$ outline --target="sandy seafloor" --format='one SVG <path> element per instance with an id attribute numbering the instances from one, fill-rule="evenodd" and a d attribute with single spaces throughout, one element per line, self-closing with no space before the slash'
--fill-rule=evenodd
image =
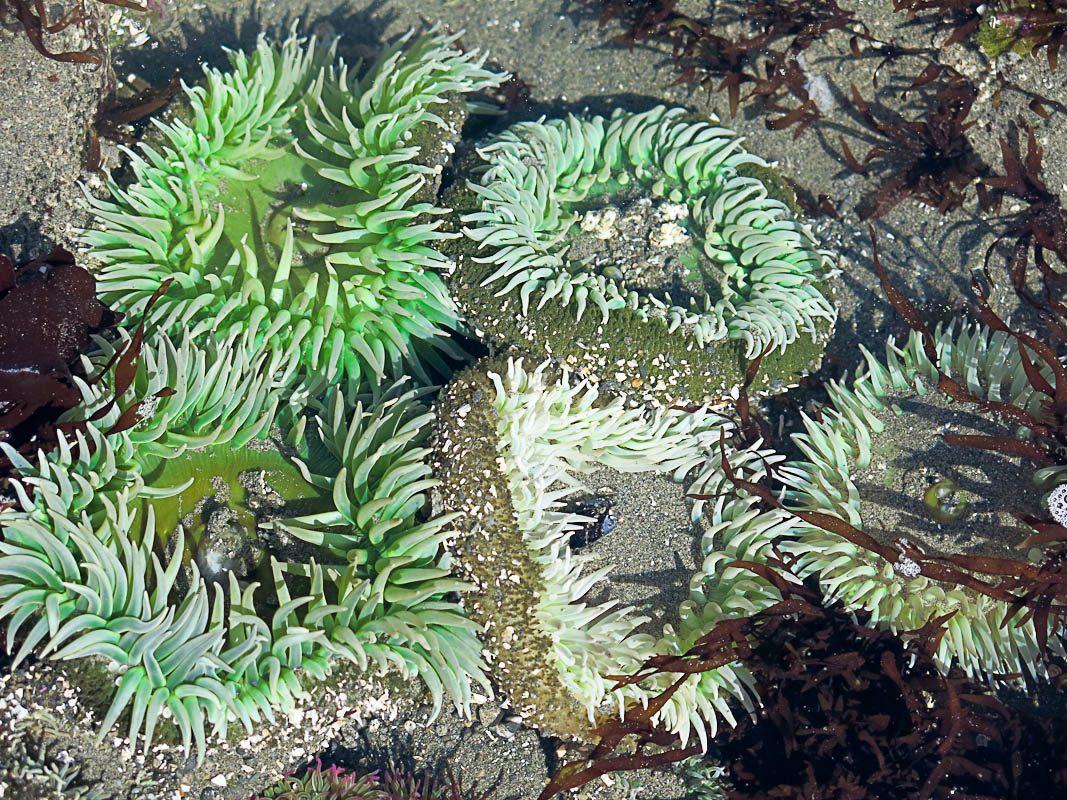
<path id="1" fill-rule="evenodd" d="M 147 756 L 131 754 L 118 729 L 97 749 L 75 679 L 59 665 L 44 663 L 0 673 L 0 758 L 10 770 L 22 751 L 11 742 L 16 726 L 43 737 L 53 763 L 84 762 L 81 778 L 105 797 L 244 799 L 331 746 L 363 753 L 405 736 L 418 764 L 432 767 L 445 758 L 465 781 L 496 786 L 496 798 L 534 798 L 540 790 L 559 744 L 517 724 L 491 700 L 481 705 L 472 724 L 447 711 L 426 727 L 426 704 L 401 685 L 347 676 L 328 693 L 319 690 L 300 720 L 265 727 L 254 736 L 215 750 L 201 768 L 160 744 Z M 407 29 L 437 23 L 462 33 L 465 47 L 489 49 L 492 63 L 518 74 L 532 89 L 532 104 L 516 113 L 526 119 L 587 109 L 607 115 L 616 106 L 639 110 L 664 102 L 728 116 L 725 95 L 671 84 L 676 76 L 664 53 L 654 48 L 620 49 L 597 30 L 596 11 L 574 3 L 527 0 L 381 0 L 377 2 L 229 3 L 177 2 L 178 15 L 141 45 L 115 54 L 115 70 L 121 77 L 132 73 L 160 86 L 178 66 L 188 81 L 197 75 L 197 61 L 225 66 L 220 46 L 251 48 L 260 29 L 280 33 L 286 21 L 298 15 L 320 32 L 340 34 L 346 55 L 372 54 Z M 0 30 L 0 252 L 22 257 L 44 255 L 55 243 L 73 246 L 73 230 L 87 220 L 78 202 L 77 180 L 85 180 L 86 129 L 105 79 L 99 68 L 50 62 L 37 55 L 22 36 Z M 846 33 L 834 32 L 805 53 L 810 71 L 827 79 L 836 102 L 823 124 L 794 140 L 793 131 L 769 132 L 762 116 L 744 108 L 730 124 L 747 136 L 749 148 L 772 161 L 813 195 L 830 195 L 843 221 L 820 219 L 813 223 L 824 245 L 840 254 L 840 273 L 833 282 L 840 319 L 820 377 L 835 378 L 861 363 L 860 343 L 879 353 L 887 336 L 905 329 L 876 286 L 867 231 L 854 209 L 873 183 L 844 169 L 836 136 L 843 132 L 858 155 L 870 144 L 845 97 L 852 81 L 871 97 L 870 75 L 879 59 L 852 60 Z M 662 623 L 682 598 L 698 555 L 699 534 L 688 522 L 680 488 L 665 481 L 605 477 L 618 491 L 622 516 L 618 530 L 598 544 L 598 552 L 617 567 L 610 593 L 643 608 L 665 608 Z M 964 208 L 946 215 L 907 200 L 876 224 L 887 269 L 931 317 L 967 309 L 969 276 L 1004 223 L 978 212 L 972 190 Z M 1064 103 L 1063 69 L 1052 74 L 1045 59 L 1003 58 L 993 65 L 971 45 L 943 51 L 939 58 L 972 78 L 980 88 L 971 140 L 983 160 L 1000 171 L 998 138 L 1007 122 L 1023 112 L 1045 148 L 1044 176 L 1051 191 L 1067 191 L 1067 153 L 1063 115 L 1044 121 L 1029 112 L 1016 93 L 1004 92 L 997 107 L 992 91 L 995 66 L 1017 83 Z M 947 35 L 922 25 L 903 27 L 904 15 L 891 13 L 891 0 L 844 0 L 879 38 L 910 46 L 933 46 Z M 639 797 L 666 800 L 685 795 L 681 781 L 672 775 L 641 773 Z M 590 798 L 625 797 L 626 786 L 596 781 L 577 795 Z M 912 57 L 896 64 L 897 75 L 915 76 L 925 63 Z M 1005 315 L 1016 307 L 1013 293 L 999 289 L 994 304 Z M 8 797 L 33 797 L 34 788 L 10 784 Z M 1003 259 L 994 259 L 993 281 L 1004 287 Z M 795 417 L 773 418 L 787 432 L 795 428 Z M 882 71 L 882 98 L 894 66 Z M 680 4 L 695 13 L 704 4 Z"/>

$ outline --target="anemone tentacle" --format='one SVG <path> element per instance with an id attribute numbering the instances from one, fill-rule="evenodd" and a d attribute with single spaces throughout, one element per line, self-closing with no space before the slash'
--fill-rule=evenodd
<path id="1" fill-rule="evenodd" d="M 832 325 L 836 312 L 814 283 L 826 273 L 827 255 L 784 203 L 769 196 L 765 185 L 757 178 L 742 174 L 747 165 L 770 167 L 761 158 L 742 149 L 740 136 L 713 121 L 697 122 L 683 109 L 660 106 L 637 115 L 618 109 L 608 121 L 599 116 L 517 123 L 478 152 L 487 161 L 479 178 L 469 184 L 481 208 L 464 216 L 464 233 L 488 253 L 473 259 L 493 269 L 481 285 L 498 287 L 498 297 L 517 289 L 523 316 L 551 301 L 573 307 L 578 320 L 594 305 L 605 323 L 613 311 L 629 307 L 641 320 L 662 319 L 671 334 L 680 328 L 701 348 L 726 338 L 741 341 L 748 359 L 768 347 L 782 351 L 804 333 L 815 339 L 819 320 Z M 632 190 L 635 183 L 659 198 L 687 206 L 686 225 L 705 257 L 722 271 L 715 300 L 706 290 L 691 296 L 687 305 L 675 305 L 669 294 L 657 295 L 568 258 L 568 242 L 581 210 L 592 198 Z"/>
<path id="2" fill-rule="evenodd" d="M 335 55 L 336 46 L 297 36 L 295 28 L 277 48 L 261 36 L 253 53 L 230 52 L 231 71 L 206 68 L 203 85 L 186 87 L 184 109 L 167 121 L 156 121 L 156 145 L 142 143 L 140 153 L 125 150 L 134 177 L 128 187 L 108 178 L 109 200 L 86 195 L 94 225 L 81 236 L 102 265 L 100 293 L 135 316 L 147 311 L 148 324 L 173 335 L 186 328 L 199 338 L 237 330 L 252 332 L 256 345 L 289 352 L 294 406 L 329 385 L 344 383 L 355 391 L 365 379 L 379 384 L 406 371 L 428 382 L 427 369 L 444 369 L 441 355 L 460 355 L 448 336 L 460 326 L 455 307 L 436 272 L 447 264 L 434 245 L 451 235 L 439 230 L 441 210 L 430 202 L 443 160 L 463 118 L 472 106 L 462 96 L 497 84 L 505 77 L 484 68 L 485 55 L 452 48 L 455 37 L 432 32 L 422 37 L 405 36 L 361 76 Z M 168 277 L 175 280 L 169 291 L 148 310 L 148 299 Z"/>
<path id="3" fill-rule="evenodd" d="M 31 653 L 60 660 L 101 656 L 118 675 L 116 691 L 99 727 L 99 739 L 130 709 L 129 738 L 143 733 L 146 750 L 167 708 L 187 750 L 194 744 L 203 759 L 208 726 L 224 737 L 229 723 L 238 719 L 250 732 L 258 720 L 289 712 L 304 694 L 303 675 L 324 678 L 339 658 L 423 678 L 432 693 L 436 712 L 446 692 L 461 710 L 469 711 L 472 679 L 486 685 L 477 640 L 453 595 L 468 586 L 451 578 L 442 546 L 449 517 L 417 521 L 432 481 L 423 460 L 429 418 L 418 391 L 395 385 L 378 393 L 373 411 L 334 392 L 315 417 L 301 416 L 288 432 L 288 445 L 297 454 L 289 456 L 264 440 L 285 391 L 286 354 L 255 348 L 251 334 L 234 334 L 201 348 L 189 333 L 176 345 L 163 333 L 145 345 L 132 384 L 111 404 L 116 378 L 80 384 L 88 402 L 85 428 L 34 463 L 2 444 L 21 475 L 12 484 L 18 503 L 0 512 L 0 619 L 6 619 L 6 645 L 18 664 Z M 238 482 L 227 470 L 260 482 L 259 496 L 278 500 L 244 539 L 268 542 L 246 569 L 219 560 L 225 551 L 212 551 L 211 536 L 234 536 L 230 522 L 253 509 L 250 492 L 241 504 L 223 505 Z M 91 375 L 112 353 L 102 341 Z M 136 409 L 140 420 L 126 430 L 128 409 Z M 294 548 L 288 535 L 314 547 Z"/>
<path id="4" fill-rule="evenodd" d="M 568 506 L 568 499 L 584 489 L 584 476 L 605 465 L 624 472 L 660 472 L 686 484 L 719 452 L 720 435 L 726 437 L 729 460 L 736 472 L 758 478 L 781 459 L 758 441 L 740 449 L 733 446 L 734 422 L 707 409 L 661 409 L 650 415 L 640 408 L 627 407 L 620 397 L 610 401 L 590 383 L 551 375 L 548 361 L 529 371 L 520 360 L 498 360 L 485 367 L 477 364 L 457 377 L 442 394 L 435 448 L 442 503 L 457 512 L 456 567 L 479 588 L 470 606 L 472 618 L 483 624 L 494 673 L 519 714 L 552 731 L 578 732 L 598 715 L 622 713 L 628 702 L 650 700 L 678 676 L 660 676 L 618 690 L 607 676 L 632 672 L 653 655 L 685 653 L 713 623 L 758 600 L 701 592 L 697 581 L 680 610 L 678 629 L 665 624 L 661 637 L 634 630 L 649 619 L 613 600 L 590 605 L 584 597 L 612 571 L 610 566 L 589 570 L 594 554 L 574 550 L 571 538 L 593 520 Z M 689 677 L 657 715 L 658 722 L 688 740 L 692 735 L 705 746 L 721 724 L 734 724 L 737 705 L 752 712 L 758 701 L 751 676 L 739 665 L 732 665 Z M 704 471 L 688 491 L 716 498 L 693 506 L 694 521 L 704 514 L 712 521 L 702 547 L 710 554 L 725 533 L 747 526 L 756 513 L 752 501 L 732 497 L 725 472 Z M 778 528 L 789 528 L 792 518 L 784 514 L 773 518 Z M 533 606 L 533 617 L 523 612 L 525 602 Z"/>
<path id="5" fill-rule="evenodd" d="M 951 613 L 934 658 L 944 672 L 956 663 L 970 676 L 1045 672 L 1034 618 L 1012 619 L 1009 606 L 961 585 L 947 584 L 909 573 L 907 560 L 894 564 L 823 528 L 804 522 L 781 510 L 761 514 L 782 522 L 745 525 L 724 539 L 725 545 L 705 559 L 702 582 L 721 595 L 737 597 L 737 581 L 744 581 L 744 594 L 757 608 L 778 599 L 777 592 L 761 578 L 728 566 L 735 557 L 763 561 L 773 545 L 790 558 L 797 576 L 818 579 L 828 603 L 839 599 L 849 609 L 870 611 L 870 625 L 902 632 L 918 630 L 933 616 Z M 864 506 L 873 503 L 879 486 L 870 477 L 871 470 L 883 480 L 894 464 L 886 454 L 900 443 L 887 443 L 887 424 L 910 413 L 916 426 L 923 417 L 922 408 L 937 396 L 938 371 L 925 352 L 921 337 L 913 332 L 903 344 L 888 341 L 884 362 L 865 350 L 866 366 L 852 381 L 828 381 L 829 404 L 817 420 L 804 416 L 805 430 L 792 438 L 805 457 L 775 470 L 787 507 L 830 514 L 877 536 Z M 1016 343 L 1004 333 L 979 326 L 950 326 L 934 330 L 935 350 L 942 370 L 965 385 L 975 396 L 1008 402 L 1041 418 L 1043 400 L 1031 385 Z M 927 548 L 958 539 L 966 545 L 973 537 L 955 530 L 943 520 L 936 525 L 940 535 L 922 540 Z M 1064 629 L 1052 618 L 1045 623 L 1048 643 L 1053 652 L 1064 653 Z M 918 518 L 911 519 L 912 528 L 892 529 L 893 536 L 919 537 Z M 1006 547 L 991 540 L 973 546 Z M 1011 556 L 1011 547 L 997 554 Z"/>

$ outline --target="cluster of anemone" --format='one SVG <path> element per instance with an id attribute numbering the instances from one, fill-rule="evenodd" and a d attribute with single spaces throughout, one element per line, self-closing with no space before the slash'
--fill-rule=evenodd
<path id="1" fill-rule="evenodd" d="M 85 368 L 100 380 L 78 383 L 87 410 L 53 453 L 30 458 L 2 446 L 20 476 L 11 484 L 15 502 L 0 511 L 0 614 L 16 666 L 29 656 L 102 661 L 116 687 L 97 734 L 102 738 L 128 713 L 128 738 L 150 745 L 161 719 L 172 719 L 186 748 L 205 754 L 209 727 L 222 738 L 235 720 L 248 729 L 289 711 L 306 693 L 305 676 L 323 680 L 342 660 L 423 679 L 438 711 L 447 695 L 464 714 L 490 668 L 519 709 L 586 722 L 663 690 L 662 676 L 617 691 L 605 676 L 634 669 L 652 655 L 684 653 L 711 623 L 757 604 L 748 595 L 698 587 L 660 637 L 636 631 L 646 619 L 611 602 L 589 605 L 583 599 L 611 568 L 587 571 L 591 556 L 571 549 L 571 536 L 590 520 L 565 505 L 596 467 L 670 474 L 710 502 L 705 554 L 737 535 L 772 535 L 784 518 L 756 515 L 752 501 L 729 496 L 725 470 L 705 469 L 734 424 L 706 409 L 645 412 L 580 383 L 508 360 L 494 373 L 474 370 L 444 391 L 431 476 L 427 392 L 396 380 L 407 373 L 424 386 L 464 355 L 452 337 L 464 324 L 441 276 L 452 268 L 440 246 L 465 236 L 496 295 L 514 294 L 524 317 L 554 302 L 581 319 L 595 307 L 601 324 L 637 322 L 678 340 L 678 355 L 648 347 L 650 383 L 684 393 L 667 374 L 730 344 L 724 363 L 825 340 L 835 313 L 819 284 L 829 263 L 805 226 L 751 172 L 770 169 L 729 130 L 674 109 L 518 124 L 480 151 L 487 164 L 470 187 L 480 207 L 464 217 L 464 233 L 444 229 L 445 209 L 435 205 L 444 165 L 472 104 L 465 97 L 502 81 L 478 54 L 453 49 L 454 36 L 405 37 L 367 69 L 349 68 L 330 46 L 292 34 L 275 48 L 261 37 L 253 53 L 231 52 L 231 71 L 211 70 L 129 160 L 130 182 L 107 181 L 108 200 L 86 195 L 94 220 L 82 238 L 99 267 L 100 296 L 148 332 L 122 336 L 140 358 L 123 357 L 103 338 Z M 667 278 L 687 299 L 566 258 L 575 227 L 605 225 L 604 204 L 643 195 L 657 199 L 672 221 L 658 233 L 673 241 L 685 270 Z M 730 665 L 688 678 L 659 715 L 666 727 L 704 742 L 740 706 L 752 712 L 756 702 L 751 675 Z M 728 449 L 733 470 L 759 480 L 779 458 L 758 443 Z M 468 613 L 455 598 L 477 588 Z"/>
<path id="2" fill-rule="evenodd" d="M 102 656 L 118 685 L 98 732 L 102 738 L 128 707 L 130 741 L 142 731 L 147 747 L 165 707 L 179 728 L 186 749 L 194 739 L 203 756 L 207 722 L 223 737 L 229 721 L 240 720 L 249 731 L 262 717 L 272 721 L 305 694 L 300 675 L 324 678 L 338 659 L 423 677 L 438 708 L 446 690 L 461 709 L 469 705 L 472 675 L 481 678 L 479 647 L 470 622 L 446 595 L 464 588 L 438 556 L 448 517 L 418 521 L 428 480 L 423 441 L 430 418 L 418 391 L 391 387 L 369 409 L 334 392 L 321 407 L 267 441 L 255 438 L 270 426 L 283 393 L 275 381 L 286 359 L 266 352 L 249 361 L 244 343 L 233 336 L 205 347 L 159 335 L 144 352 L 135 379 L 116 405 L 103 400 L 114 386 L 81 384 L 90 410 L 107 410 L 69 441 L 63 436 L 56 452 L 32 462 L 3 445 L 22 476 L 13 485 L 18 505 L 0 512 L 5 537 L 0 546 L 0 617 L 7 618 L 7 646 L 23 633 L 14 664 L 32 653 L 59 660 Z M 243 548 L 212 549 L 217 534 L 241 538 L 253 552 L 242 564 L 218 564 Z M 143 417 L 134 428 L 107 435 L 121 417 L 120 406 L 137 408 Z M 225 491 L 207 498 L 197 479 L 214 474 Z M 226 504 L 230 492 L 257 479 L 241 503 Z M 250 530 L 239 525 L 249 508 L 256 509 Z"/>
<path id="3" fill-rule="evenodd" d="M 184 108 L 170 120 L 157 123 L 152 143 L 141 143 L 139 153 L 126 150 L 133 179 L 125 186 L 109 179 L 110 199 L 88 198 L 94 226 L 82 236 L 91 256 L 102 263 L 99 280 L 102 299 L 133 314 L 147 312 L 149 328 L 173 334 L 186 329 L 198 337 L 248 331 L 254 345 L 290 353 L 294 402 L 334 384 L 380 383 L 406 372 L 422 379 L 458 348 L 448 336 L 460 326 L 456 309 L 437 273 L 446 263 L 433 245 L 452 235 L 438 230 L 443 210 L 432 203 L 443 163 L 470 107 L 464 95 L 498 84 L 504 77 L 483 67 L 484 56 L 450 47 L 455 38 L 438 34 L 400 40 L 367 69 L 351 68 L 329 47 L 294 33 L 276 48 L 261 37 L 253 53 L 231 52 L 232 70 L 206 69 L 203 84 L 185 88 Z M 149 299 L 166 280 L 174 281 L 165 296 L 149 307 Z"/>
<path id="4" fill-rule="evenodd" d="M 463 216 L 465 235 L 476 245 L 452 282 L 458 299 L 475 295 L 461 283 L 468 278 L 534 325 L 547 306 L 569 309 L 571 321 L 580 323 L 586 314 L 597 315 L 599 338 L 651 335 L 662 339 L 694 361 L 687 372 L 702 373 L 718 349 L 750 359 L 765 350 L 782 354 L 803 336 L 810 341 L 805 353 L 824 340 L 837 315 L 819 283 L 828 272 L 829 258 L 783 200 L 768 193 L 773 171 L 767 162 L 742 148 L 742 140 L 733 131 L 681 109 L 659 106 L 640 114 L 617 110 L 610 119 L 573 116 L 515 124 L 478 151 L 483 161 L 477 179 L 469 183 L 475 209 Z M 584 236 L 619 244 L 622 220 L 644 214 L 656 224 L 633 235 L 638 256 L 578 247 Z M 554 342 L 549 352 L 560 357 L 563 343 Z M 647 362 L 645 372 L 666 371 Z M 809 358 L 792 370 L 811 367 Z M 647 333 L 635 334 L 634 326 L 649 328 Z M 492 328 L 489 321 L 478 319 L 481 328 Z"/>
<path id="5" fill-rule="evenodd" d="M 981 468 L 989 478 L 968 478 L 958 453 L 948 453 L 946 462 L 955 476 L 944 477 L 937 467 L 939 458 L 933 434 L 969 427 L 988 433 L 990 421 L 970 416 L 937 392 L 938 372 L 925 351 L 919 334 L 912 333 L 903 346 L 888 342 L 884 364 L 866 352 L 866 366 L 851 383 L 828 381 L 829 404 L 816 420 L 805 417 L 805 431 L 793 437 L 805 458 L 776 470 L 787 508 L 831 514 L 880 540 L 906 537 L 929 553 L 991 554 L 1026 561 L 1031 554 L 1015 547 L 1030 531 L 1009 525 L 988 514 L 998 505 L 990 495 L 1011 465 L 1004 459 Z M 1062 624 L 1050 616 L 1039 633 L 1036 618 L 962 585 L 939 582 L 919 574 L 916 563 L 903 555 L 894 563 L 783 509 L 773 509 L 721 538 L 717 550 L 707 558 L 693 588 L 703 583 L 731 601 L 738 614 L 748 614 L 780 599 L 775 588 L 751 572 L 731 566 L 733 560 L 765 561 L 773 546 L 792 560 L 796 575 L 817 580 L 828 602 L 842 601 L 846 609 L 869 611 L 871 625 L 903 633 L 920 629 L 932 616 L 949 615 L 934 659 L 941 670 L 958 665 L 970 676 L 1043 674 L 1046 669 L 1039 644 L 1045 637 L 1052 652 L 1064 653 Z M 978 326 L 955 329 L 951 326 L 934 331 L 936 352 L 941 369 L 980 398 L 1006 402 L 1042 417 L 1042 400 L 1031 384 L 1017 346 L 1005 333 Z M 911 458 L 898 433 L 903 424 L 914 440 L 926 428 L 931 446 Z M 1030 498 L 1036 510 L 1042 489 L 1062 468 L 1035 471 Z M 894 478 L 913 474 L 917 488 L 903 493 Z M 1013 505 L 1028 501 L 1013 482 Z"/>
<path id="6" fill-rule="evenodd" d="M 101 740 L 127 712 L 129 741 L 150 746 L 160 719 L 171 718 L 186 748 L 204 756 L 209 728 L 222 738 L 235 720 L 249 729 L 288 711 L 306 694 L 306 678 L 324 679 L 341 661 L 423 679 L 437 713 L 447 696 L 468 715 L 473 681 L 487 684 L 477 638 L 456 597 L 469 587 L 452 576 L 444 542 L 450 517 L 425 513 L 426 490 L 434 486 L 423 446 L 433 419 L 422 399 L 428 391 L 392 379 L 401 370 L 425 379 L 451 346 L 443 334 L 459 324 L 440 279 L 434 179 L 470 106 L 463 96 L 500 81 L 479 55 L 450 48 L 453 36 L 406 37 L 359 77 L 329 49 L 293 34 L 276 48 L 261 38 L 252 56 L 232 52 L 230 73 L 207 69 L 204 85 L 186 88 L 185 108 L 158 128 L 157 143 L 128 153 L 133 178 L 125 187 L 109 179 L 110 200 L 88 199 L 96 227 L 83 233 L 92 255 L 102 263 L 101 295 L 145 327 L 135 335 L 122 332 L 124 355 L 101 337 L 78 385 L 86 404 L 72 435 L 60 434 L 56 451 L 29 458 L 2 444 L 18 474 L 0 514 L 0 615 L 16 666 L 32 654 L 58 660 L 95 658 L 115 688 L 97 734 Z"/>
<path id="7" fill-rule="evenodd" d="M 723 537 L 755 528 L 768 534 L 789 524 L 788 516 L 760 517 L 755 498 L 734 497 L 725 470 L 703 467 L 718 458 L 720 437 L 725 437 L 732 470 L 757 480 L 782 459 L 759 442 L 734 446 L 734 422 L 705 408 L 660 410 L 650 415 L 641 408 L 628 408 L 620 397 L 609 399 L 588 382 L 553 375 L 548 361 L 528 371 L 521 360 L 499 360 L 462 372 L 438 399 L 439 424 L 433 447 L 445 508 L 456 513 L 458 566 L 478 589 L 468 606 L 471 617 L 482 624 L 492 674 L 517 711 L 536 724 L 558 732 L 579 732 L 598 716 L 621 713 L 627 702 L 652 699 L 671 682 L 663 675 L 617 690 L 608 676 L 632 672 L 651 656 L 685 653 L 714 622 L 747 610 L 750 600 L 712 591 L 701 602 L 687 601 L 679 609 L 677 630 L 666 624 L 660 637 L 634 630 L 648 619 L 612 600 L 590 605 L 584 598 L 613 571 L 610 566 L 587 570 L 595 555 L 572 548 L 572 537 L 593 520 L 568 505 L 567 500 L 586 490 L 582 479 L 598 468 L 667 474 L 693 494 L 716 497 L 713 502 L 696 501 L 691 512 L 694 521 L 705 515 L 711 522 L 703 547 L 709 557 Z M 753 679 L 742 666 L 731 665 L 688 677 L 657 715 L 657 721 L 686 740 L 694 735 L 705 747 L 722 722 L 733 725 L 737 707 L 753 712 L 757 702 Z"/>

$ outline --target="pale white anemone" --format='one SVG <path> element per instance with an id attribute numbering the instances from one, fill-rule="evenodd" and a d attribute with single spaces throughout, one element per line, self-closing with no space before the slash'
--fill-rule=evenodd
<path id="1" fill-rule="evenodd" d="M 521 359 L 506 361 L 506 370 L 488 373 L 494 395 L 489 400 L 495 437 L 492 462 L 504 477 L 517 528 L 529 559 L 537 566 L 536 599 L 533 612 L 538 630 L 548 636 L 551 651 L 544 654 L 572 699 L 583 708 L 591 721 L 598 712 L 622 713 L 630 702 L 645 703 L 673 681 L 665 675 L 613 691 L 614 680 L 604 676 L 631 673 L 652 655 L 684 653 L 715 622 L 760 605 L 766 593 L 745 595 L 746 584 L 735 582 L 731 591 L 711 589 L 680 606 L 677 627 L 665 624 L 659 636 L 634 630 L 649 619 L 613 600 L 590 606 L 584 597 L 613 572 L 610 565 L 591 570 L 592 553 L 572 550 L 571 537 L 593 520 L 568 508 L 567 499 L 586 488 L 584 480 L 595 470 L 605 466 L 624 472 L 656 472 L 669 475 L 692 493 L 718 495 L 714 501 L 693 503 L 693 520 L 708 515 L 709 531 L 702 544 L 708 554 L 715 543 L 745 530 L 769 534 L 792 523 L 787 515 L 757 515 L 752 498 L 737 497 L 719 464 L 719 435 L 726 435 L 728 457 L 734 470 L 755 480 L 765 476 L 767 467 L 782 459 L 758 442 L 739 450 L 732 445 L 734 422 L 706 408 L 648 410 L 626 406 L 621 398 L 608 401 L 592 383 L 551 376 L 548 361 L 529 371 Z M 754 711 L 757 701 L 751 676 L 743 666 L 734 664 L 688 678 L 656 717 L 662 726 L 705 745 L 722 724 L 733 725 L 737 708 Z M 503 511 L 498 502 L 485 506 L 473 505 L 499 523 Z M 512 651 L 534 644 L 520 639 L 505 645 Z M 465 495 L 487 497 L 468 485 Z M 470 414 L 468 403 L 459 412 Z"/>

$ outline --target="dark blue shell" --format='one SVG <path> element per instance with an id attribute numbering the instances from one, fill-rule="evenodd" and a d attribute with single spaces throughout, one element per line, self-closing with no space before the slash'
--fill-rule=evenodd
<path id="1" fill-rule="evenodd" d="M 574 508 L 574 512 L 593 518 L 580 531 L 576 531 L 571 537 L 569 543 L 572 549 L 578 549 L 589 545 L 615 530 L 618 526 L 619 516 L 611 501 L 603 498 L 594 498 L 580 503 Z"/>

